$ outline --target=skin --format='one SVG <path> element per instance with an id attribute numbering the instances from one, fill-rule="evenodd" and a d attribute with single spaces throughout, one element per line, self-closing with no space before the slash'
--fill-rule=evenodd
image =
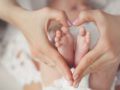
<path id="1" fill-rule="evenodd" d="M 111 65 L 106 66 L 106 64 L 104 67 L 100 67 L 103 69 L 101 70 L 96 70 L 97 72 L 92 71 L 91 75 L 90 73 L 89 83 L 91 88 L 97 90 L 109 90 L 111 87 L 113 81 L 116 74 L 118 65 L 114 64 L 113 63 L 111 68 Z M 81 52 L 80 47 L 81 49 L 81 45 L 80 44 L 76 44 L 78 45 L 78 49 L 76 51 L 75 57 L 76 67 L 78 63 L 78 62 L 82 60 L 80 52 Z M 76 10 L 76 13 L 74 12 L 73 16 L 71 12 L 67 12 L 69 11 L 69 9 L 65 9 L 65 11 L 69 17 L 72 17 L 70 18 L 71 20 L 74 19 L 76 17 L 77 17 L 79 11 L 80 13 L 82 10 L 81 8 L 80 12 L 79 10 Z M 78 83 L 77 83 L 79 80 L 80 79 L 76 80 L 77 78 L 77 76 L 74 76 L 75 82 L 73 84 L 74 87 L 77 87 L 78 85 Z M 89 48 L 87 46 L 85 50 L 84 48 L 85 51 L 82 56 L 82 57 L 85 56 L 85 55 L 88 51 Z M 106 75 L 108 77 L 106 80 Z M 87 10 L 90 8 L 86 8 Z M 80 40 L 81 39 L 77 40 L 80 41 Z M 73 12 L 72 9 L 71 11 Z M 59 6 L 58 4 L 57 6 Z M 64 54 L 63 56 L 65 56 Z M 89 44 L 88 45 L 89 47 Z"/>
<path id="2" fill-rule="evenodd" d="M 26 38 L 30 46 L 31 51 L 34 58 L 35 57 L 38 61 L 40 61 L 42 57 L 43 62 L 48 63 L 48 65 L 53 67 L 57 68 L 57 69 L 67 80 L 72 81 L 72 76 L 71 72 L 69 68 L 65 62 L 63 58 L 51 45 L 48 41 L 46 34 L 47 26 L 50 20 L 52 19 L 60 22 L 64 27 L 68 27 L 67 21 L 68 21 L 67 17 L 64 12 L 58 10 L 52 9 L 47 7 L 36 11 L 28 11 L 20 7 L 16 2 L 16 0 L 0 0 L 0 19 L 2 19 L 15 26 L 18 28 L 19 28 Z M 28 21 L 27 23 L 24 21 Z M 49 13 L 49 17 L 48 15 Z M 49 53 L 48 51 L 49 49 Z"/>
<path id="3" fill-rule="evenodd" d="M 49 20 L 52 19 L 58 20 L 62 24 L 67 27 L 68 26 L 66 20 L 67 19 L 65 14 L 63 12 L 54 10 L 52 9 L 46 8 L 36 11 L 30 11 L 24 10 L 17 5 L 15 1 L 16 0 L 0 0 L 0 18 L 17 27 L 22 31 L 29 43 L 32 51 L 34 56 L 38 58 L 43 58 L 44 61 L 50 62 L 49 65 L 51 66 L 55 66 L 61 74 L 67 78 L 67 80 L 73 81 L 72 75 L 69 69 L 69 68 L 64 61 L 64 60 L 58 52 L 54 49 L 52 47 L 48 42 L 48 41 L 46 38 L 45 28 L 48 23 Z M 88 73 L 95 71 L 98 71 L 99 67 L 101 71 L 101 64 L 104 63 L 103 67 L 111 66 L 112 65 L 117 67 L 119 63 L 118 57 L 119 57 L 120 50 L 119 45 L 120 47 L 120 41 L 117 39 L 120 38 L 119 26 L 120 22 L 120 16 L 113 16 L 105 13 L 98 10 L 96 11 L 97 10 L 93 11 L 89 11 L 81 13 L 80 12 L 79 19 L 73 24 L 78 25 L 79 25 L 87 21 L 94 21 L 96 24 L 100 32 L 101 36 L 101 37 L 96 47 L 86 55 L 85 56 L 76 69 L 76 70 L 74 73 L 74 77 L 78 76 L 74 82 L 74 83 L 78 83 L 85 74 Z M 51 53 L 47 52 L 47 51 L 49 47 L 49 51 L 53 53 Z M 49 17 L 47 15 L 48 13 L 50 14 Z M 25 23 L 25 21 L 28 21 L 28 23 Z M 62 68 L 62 72 L 60 68 L 60 66 Z M 45 22 L 40 22 L 42 20 Z M 41 43 L 37 43 L 40 41 L 41 41 Z M 46 58 L 50 58 L 51 59 L 46 59 Z M 51 15 L 50 13 L 48 12 L 51 12 Z M 34 25 L 32 24 L 35 23 Z M 35 32 L 32 31 L 34 30 Z M 56 63 L 56 67 L 55 65 Z"/>
<path id="4" fill-rule="evenodd" d="M 80 33 L 78 34 L 81 34 L 77 36 L 76 48 L 75 53 L 75 62 L 74 60 L 75 64 L 75 67 L 77 67 L 77 66 L 82 59 L 86 54 L 86 52 L 87 54 L 90 48 L 89 45 L 90 47 L 90 33 L 87 31 L 82 27 L 81 29 L 80 27 Z"/>
<path id="5" fill-rule="evenodd" d="M 89 73 L 91 73 L 91 75 L 94 75 L 94 78 L 92 79 L 93 83 L 91 86 L 93 89 L 98 90 L 98 89 L 99 88 L 94 86 L 95 82 L 94 81 L 96 78 L 95 74 L 97 73 L 98 76 L 103 74 L 103 76 L 104 80 L 106 76 L 110 75 L 113 77 L 107 77 L 110 78 L 104 81 L 106 82 L 110 80 L 110 82 L 113 81 L 115 74 L 119 65 L 120 59 L 119 61 L 120 47 L 120 40 L 117 38 L 120 38 L 120 32 L 119 28 L 120 24 L 120 16 L 114 16 L 106 13 L 99 10 L 87 10 L 89 11 L 85 11 L 81 12 L 78 18 L 74 23 L 74 25 L 81 25 L 83 23 L 91 21 L 95 22 L 95 23 L 97 26 L 100 33 L 100 38 L 95 48 L 92 50 L 87 54 L 83 58 L 75 70 L 73 77 L 77 77 L 75 81 L 74 80 L 74 85 L 75 85 L 80 82 L 81 78 L 85 75 Z M 101 89 L 104 90 L 109 90 L 110 88 L 111 83 L 105 88 L 107 89 Z M 101 82 L 97 82 L 97 85 L 101 84 Z M 97 78 L 99 81 L 101 80 Z M 104 85 L 103 88 L 105 87 Z M 99 89 L 101 90 L 100 87 Z"/>
<path id="6" fill-rule="evenodd" d="M 53 34 L 50 35 L 52 38 L 50 39 L 49 37 L 50 41 L 52 41 L 54 46 L 56 46 L 57 49 L 61 55 L 65 58 L 66 62 L 70 65 L 70 62 L 74 67 L 74 63 L 73 62 L 77 62 L 75 63 L 79 62 L 82 57 L 88 52 L 89 46 L 89 37 L 90 37 L 88 32 L 85 31 L 83 27 L 82 29 L 81 27 L 80 32 L 77 38 L 77 47 L 76 49 L 78 50 L 74 50 L 77 52 L 73 52 L 73 47 L 74 49 L 73 43 L 74 45 L 73 40 L 73 38 L 68 30 L 69 29 L 63 28 L 59 29 L 53 30 L 55 31 L 51 33 L 55 33 L 56 32 L 55 38 Z M 41 70 L 42 78 L 44 82 L 43 83 L 45 87 L 50 85 L 56 80 L 61 78 L 62 77 L 60 73 L 54 68 L 50 68 L 44 64 L 42 62 L 41 65 Z M 76 14 L 74 14 L 74 16 L 70 18 L 72 21 L 73 17 L 74 19 L 75 17 L 79 11 L 80 10 L 75 10 Z M 73 58 L 73 54 L 77 54 L 76 55 L 75 61 Z M 58 6 L 59 9 L 59 3 L 60 5 L 59 1 L 57 6 Z M 52 27 L 54 26 L 52 26 L 51 25 L 51 29 L 55 29 L 53 28 Z M 71 84 L 72 86 L 72 82 L 68 82 Z M 72 10 L 71 13 L 74 13 Z M 70 16 L 68 12 L 67 14 Z M 54 39 L 55 41 L 51 40 Z M 64 11 L 67 12 L 67 10 Z M 55 24 L 57 23 L 56 21 Z M 48 34 L 49 35 L 50 31 Z M 53 5 L 52 7 L 54 7 Z M 72 61 L 72 64 L 71 62 Z"/>
<path id="7" fill-rule="evenodd" d="M 53 43 L 54 47 L 55 45 L 57 49 L 60 54 L 65 58 L 66 62 L 70 65 L 71 62 L 72 66 L 74 66 L 74 62 L 79 62 L 82 58 L 88 51 L 90 41 L 89 41 L 90 39 L 89 32 L 88 32 L 83 28 L 80 29 L 80 33 L 78 34 L 77 38 L 76 42 L 77 40 L 76 46 L 78 46 L 74 49 L 76 49 L 75 51 L 77 52 L 73 52 L 74 46 L 73 38 L 68 29 L 62 28 L 62 29 L 58 31 L 57 29 L 55 37 L 54 40 L 55 38 L 55 43 Z M 48 67 L 48 66 L 42 63 L 41 64 L 41 73 L 43 81 L 44 86 L 46 87 L 52 84 L 54 81 L 59 79 L 63 77 L 62 76 L 56 69 Z M 74 56 L 74 54 L 76 54 L 76 58 L 74 61 L 73 57 L 70 56 Z M 75 61 L 75 60 L 79 58 L 79 61 Z M 70 82 L 70 85 L 72 85 L 72 82 Z"/>
<path id="8" fill-rule="evenodd" d="M 64 57 L 66 61 L 69 65 L 69 66 L 73 66 L 74 62 L 74 40 L 71 34 L 68 30 L 69 29 L 63 28 L 60 30 L 56 31 L 55 41 L 55 45 L 57 48 L 60 54 Z"/>
<path id="9" fill-rule="evenodd" d="M 42 90 L 42 87 L 40 83 L 33 83 L 29 85 L 25 85 L 24 90 Z"/>

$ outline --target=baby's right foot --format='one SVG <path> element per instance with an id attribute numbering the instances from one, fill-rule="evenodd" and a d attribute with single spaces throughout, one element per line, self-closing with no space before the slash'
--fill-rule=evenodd
<path id="1" fill-rule="evenodd" d="M 90 35 L 88 31 L 84 31 L 86 30 L 83 28 L 81 28 L 79 34 L 77 38 L 76 50 L 75 55 L 75 67 L 76 67 L 84 55 L 88 52 L 90 43 Z"/>
<path id="2" fill-rule="evenodd" d="M 62 28 L 62 32 L 61 30 L 56 31 L 55 41 L 55 45 L 57 48 L 59 52 L 65 59 L 70 66 L 72 66 L 74 62 L 73 59 L 74 61 L 74 40 L 72 36 L 66 28 Z"/>

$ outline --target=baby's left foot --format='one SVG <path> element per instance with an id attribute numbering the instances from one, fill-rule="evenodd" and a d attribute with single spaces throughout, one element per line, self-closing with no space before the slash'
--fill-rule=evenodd
<path id="1" fill-rule="evenodd" d="M 76 48 L 75 57 L 75 67 L 76 67 L 84 55 L 88 52 L 90 43 L 90 35 L 88 31 L 84 31 L 86 30 L 83 28 L 81 28 L 79 34 L 77 38 Z"/>

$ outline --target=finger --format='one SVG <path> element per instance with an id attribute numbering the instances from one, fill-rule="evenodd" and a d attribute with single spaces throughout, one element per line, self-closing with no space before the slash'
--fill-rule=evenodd
<path id="1" fill-rule="evenodd" d="M 34 46 L 35 48 L 36 49 L 32 49 L 36 51 L 35 54 L 37 51 L 37 55 L 34 57 L 39 56 L 41 60 L 42 57 L 42 61 L 43 61 L 48 64 L 50 63 L 50 66 L 54 67 L 58 68 L 57 69 L 61 74 L 62 75 L 66 78 L 68 79 L 66 80 L 71 80 L 72 78 L 72 74 L 69 68 L 65 62 L 65 60 L 63 58 L 53 46 L 52 46 L 47 38 L 47 35 L 44 35 L 44 33 L 41 34 L 42 39 L 41 39 L 38 41 L 35 42 L 40 42 L 42 43 L 38 43 L 34 44 L 38 46 Z"/>
<path id="2" fill-rule="evenodd" d="M 99 60 L 99 58 L 101 55 L 102 54 L 98 52 L 93 50 L 94 51 L 92 51 L 85 56 L 84 57 L 80 62 L 76 69 L 75 68 L 75 72 L 73 74 L 74 83 L 73 84 L 74 87 L 78 87 L 79 84 L 84 75 L 88 74 L 89 73 L 91 69 L 88 71 L 88 66 L 89 68 L 91 64 L 92 65 L 98 58 Z"/>
<path id="3" fill-rule="evenodd" d="M 102 57 L 95 61 L 97 62 L 94 63 L 89 67 L 88 68 L 86 72 L 88 71 L 89 72 L 90 72 L 93 71 L 91 72 L 102 71 L 100 70 L 104 71 L 108 68 L 113 66 L 119 64 L 118 61 L 119 63 L 118 58 L 111 58 L 111 55 L 110 57 L 109 52 L 107 52 L 101 56 Z"/>
<path id="4" fill-rule="evenodd" d="M 98 71 L 100 71 L 97 69 L 103 68 L 101 67 L 106 65 L 106 63 L 110 63 L 109 59 L 110 60 L 109 58 L 108 60 L 108 56 L 105 54 L 101 55 L 101 56 L 98 60 L 94 60 L 97 62 L 95 62 L 89 66 L 83 74 L 82 77 L 83 77 L 88 74 L 91 73 Z"/>
<path id="5" fill-rule="evenodd" d="M 72 74 L 69 67 L 68 66 L 63 58 L 58 52 L 59 51 L 57 51 L 51 47 L 49 47 L 49 52 L 50 52 L 48 56 L 47 55 L 45 56 L 49 58 L 46 59 L 50 59 L 47 61 L 52 62 L 53 62 L 53 66 L 56 67 L 56 68 L 61 74 L 62 75 L 69 81 L 72 82 L 73 81 Z"/>
<path id="6" fill-rule="evenodd" d="M 67 80 L 72 81 L 73 79 L 72 78 L 72 74 L 69 67 L 67 65 L 65 61 L 62 56 L 58 53 L 58 51 L 54 49 L 48 41 L 47 39 L 47 35 L 45 39 L 44 37 L 44 41 L 47 41 L 45 42 L 44 42 L 46 47 L 45 48 L 45 49 L 41 51 L 44 51 L 44 55 L 45 53 L 44 58 L 45 56 L 47 60 L 45 60 L 53 63 L 52 66 L 56 65 L 57 70 L 62 74 L 60 75 L 63 75 Z M 65 13 L 57 11 L 52 11 L 50 15 L 49 19 L 54 19 L 58 21 L 62 24 L 64 25 L 62 26 L 68 26 L 67 19 L 67 15 L 66 17 Z"/>
<path id="7" fill-rule="evenodd" d="M 47 54 L 43 53 L 45 54 L 41 53 L 43 54 L 39 53 L 37 54 L 39 55 L 34 58 L 36 61 L 40 61 L 45 64 L 52 68 L 56 68 L 60 73 L 60 74 L 66 78 L 70 83 L 73 81 L 72 74 L 69 67 L 68 66 L 65 62 L 61 55 L 54 49 L 51 48 L 51 47 L 47 47 L 49 48 L 49 52 L 51 53 L 45 53 Z"/>
<path id="8" fill-rule="evenodd" d="M 74 81 L 75 79 L 76 81 L 79 77 L 80 79 L 86 69 L 93 63 L 94 63 L 96 59 L 98 59 L 101 55 L 102 54 L 100 49 L 96 47 L 96 48 L 92 50 L 89 52 L 88 51 L 88 55 L 87 53 L 83 58 L 79 63 L 79 64 L 75 70 L 73 74 Z"/>
<path id="9" fill-rule="evenodd" d="M 116 59 L 110 58 L 109 53 L 107 53 L 103 54 L 98 60 L 94 60 L 97 62 L 95 62 L 89 66 L 81 76 L 82 77 L 74 81 L 73 85 L 76 86 L 77 86 L 81 79 L 86 75 L 90 73 L 101 71 L 107 72 L 106 71 L 109 69 L 107 68 L 116 67 L 119 65 L 118 60 L 119 59 Z M 114 69 L 115 71 L 115 68 Z M 112 69 L 111 68 L 111 70 L 112 70 Z"/>
<path id="10" fill-rule="evenodd" d="M 90 22 L 94 22 L 98 27 L 102 24 L 100 23 L 103 23 L 103 18 L 104 20 L 102 11 L 98 10 L 85 10 L 87 11 L 82 11 L 79 16 L 73 23 L 73 25 L 77 25 L 78 26 L 84 23 Z"/>
<path id="11" fill-rule="evenodd" d="M 52 66 L 56 67 L 57 69 L 61 74 L 61 75 L 65 76 L 66 79 L 70 81 L 74 80 L 72 78 L 72 74 L 69 67 L 68 66 L 63 58 L 58 52 L 58 51 L 51 46 L 48 46 L 49 50 L 50 51 L 46 51 L 50 53 L 46 54 L 45 54 L 44 58 L 45 56 L 48 62 L 49 60 L 49 63 L 52 62 Z"/>
<path id="12" fill-rule="evenodd" d="M 79 16 L 73 23 L 75 25 L 82 25 L 80 24 L 84 23 L 92 21 L 95 21 L 95 19 L 93 11 L 89 10 L 85 11 L 82 11 Z"/>
<path id="13" fill-rule="evenodd" d="M 50 13 L 52 14 L 48 17 L 51 19 L 53 19 L 61 23 L 63 26 L 68 27 L 69 25 L 68 21 L 69 22 L 70 22 L 65 12 L 63 11 L 54 10 Z M 70 23 L 70 25 L 71 25 L 71 24 Z"/>

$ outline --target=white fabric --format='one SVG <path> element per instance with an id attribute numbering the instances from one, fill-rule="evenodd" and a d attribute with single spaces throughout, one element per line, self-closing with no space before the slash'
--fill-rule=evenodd
<path id="1" fill-rule="evenodd" d="M 85 83 L 86 80 L 86 76 L 80 84 L 78 88 L 71 87 L 65 79 L 63 78 L 60 79 L 55 81 L 52 85 L 43 89 L 44 90 L 90 90 L 92 89 L 88 88 L 86 81 Z"/>
<path id="2" fill-rule="evenodd" d="M 66 80 L 64 79 L 66 78 L 62 78 L 58 80 L 55 80 L 53 84 L 52 84 L 48 87 L 47 87 L 42 90 L 91 90 L 89 87 L 88 83 L 88 79 L 89 75 L 86 75 L 81 81 L 78 87 L 79 88 L 74 88 L 70 86 L 68 81 Z M 72 72 L 74 72 L 74 69 L 71 69 Z"/>
<path id="3" fill-rule="evenodd" d="M 22 86 L 27 85 L 25 84 L 29 84 L 33 82 L 39 82 L 41 81 L 40 76 L 40 72 L 36 70 L 36 69 L 30 57 L 29 56 L 30 52 L 29 50 L 29 46 L 28 46 L 26 41 L 24 37 L 21 33 L 21 32 L 18 31 L 11 27 L 9 27 L 9 29 L 7 33 L 6 32 L 6 37 L 4 39 L 4 43 L 8 44 L 8 46 L 6 48 L 6 52 L 5 52 L 1 62 L 6 69 L 13 75 L 20 84 Z"/>
<path id="4" fill-rule="evenodd" d="M 0 90 L 22 90 L 22 89 L 19 84 L 20 83 L 17 83 L 14 77 L 12 76 L 14 75 L 10 75 L 10 74 L 0 63 Z"/>

